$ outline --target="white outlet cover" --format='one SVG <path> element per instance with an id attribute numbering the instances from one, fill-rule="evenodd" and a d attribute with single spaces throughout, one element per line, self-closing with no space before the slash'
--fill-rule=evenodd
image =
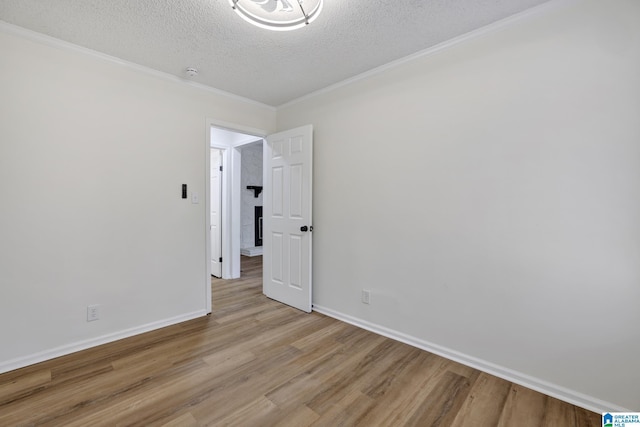
<path id="1" fill-rule="evenodd" d="M 365 304 L 370 304 L 370 291 L 368 290 L 362 290 L 362 302 Z"/>
<path id="2" fill-rule="evenodd" d="M 90 305 L 88 306 L 87 307 L 87 321 L 89 322 L 97 320 L 99 320 L 99 310 L 100 306 L 98 305 Z"/>

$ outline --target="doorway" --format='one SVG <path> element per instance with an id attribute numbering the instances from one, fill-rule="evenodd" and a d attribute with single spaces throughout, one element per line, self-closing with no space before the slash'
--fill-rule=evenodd
<path id="1" fill-rule="evenodd" d="M 253 211 L 257 213 L 251 228 L 255 228 L 268 249 L 264 251 L 263 274 L 263 293 L 271 298 L 308 312 L 312 310 L 312 258 L 311 254 L 312 202 L 313 126 L 309 125 L 265 136 L 259 132 L 243 133 L 234 126 L 228 127 L 208 120 L 207 135 L 207 153 L 213 148 L 223 149 L 222 162 L 222 206 L 221 210 L 222 262 L 222 279 L 240 278 L 241 233 L 242 227 L 241 213 L 242 191 L 253 191 L 253 198 L 259 198 L 263 186 L 246 183 L 242 189 L 242 147 L 258 142 L 263 148 L 264 207 L 264 237 L 259 228 L 259 214 L 255 205 Z M 211 216 L 206 214 L 207 286 L 205 290 L 207 309 L 210 313 L 212 306 L 211 299 Z M 206 212 L 211 211 L 210 176 L 206 181 Z M 210 175 L 210 155 L 206 154 L 206 169 Z"/>
<path id="2" fill-rule="evenodd" d="M 221 201 L 218 218 L 213 213 L 216 203 L 212 201 L 212 188 L 215 184 L 216 169 L 211 166 L 217 161 L 207 154 L 207 168 L 209 175 L 207 182 L 207 212 L 211 212 L 206 218 L 206 232 L 208 268 L 209 272 L 208 277 L 212 275 L 226 279 L 240 278 L 240 253 L 243 246 L 242 241 L 242 232 L 243 226 L 253 226 L 253 221 L 247 223 L 242 216 L 243 196 L 254 195 L 254 190 L 247 190 L 247 186 L 260 187 L 262 180 L 262 172 L 250 174 L 251 184 L 242 186 L 243 157 L 247 157 L 250 163 L 261 162 L 258 166 L 262 168 L 261 159 L 257 160 L 256 152 L 262 150 L 262 137 L 256 132 L 252 134 L 226 127 L 219 126 L 212 122 L 208 122 L 207 152 L 219 151 L 221 164 L 220 179 L 221 184 L 220 197 Z M 215 241 L 215 222 L 219 217 L 220 255 L 214 259 L 217 245 Z M 252 148 L 243 155 L 246 145 Z M 219 266 L 221 275 L 214 274 Z"/>

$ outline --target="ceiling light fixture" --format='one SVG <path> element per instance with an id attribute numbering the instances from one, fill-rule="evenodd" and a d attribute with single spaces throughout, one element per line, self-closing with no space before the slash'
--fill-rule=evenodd
<path id="1" fill-rule="evenodd" d="M 278 31 L 286 31 L 304 27 L 315 20 L 322 10 L 323 0 L 229 0 L 232 7 L 238 15 L 248 22 L 261 28 Z"/>

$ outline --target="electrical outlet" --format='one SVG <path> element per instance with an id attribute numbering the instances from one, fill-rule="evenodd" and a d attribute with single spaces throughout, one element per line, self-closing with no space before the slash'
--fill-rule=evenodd
<path id="1" fill-rule="evenodd" d="M 94 321 L 99 319 L 99 311 L 100 305 L 91 305 L 87 306 L 87 322 L 89 322 Z"/>
<path id="2" fill-rule="evenodd" d="M 363 289 L 361 295 L 362 303 L 366 304 L 370 304 L 370 300 L 371 294 L 370 296 L 370 291 L 368 290 Z"/>

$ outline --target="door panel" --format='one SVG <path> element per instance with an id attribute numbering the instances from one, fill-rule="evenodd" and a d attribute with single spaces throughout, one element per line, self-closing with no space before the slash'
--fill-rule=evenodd
<path id="1" fill-rule="evenodd" d="M 271 264 L 271 280 L 274 284 L 281 285 L 283 284 L 282 263 L 281 261 L 283 257 L 283 244 L 282 242 L 283 238 L 282 233 L 275 232 L 270 235 L 272 235 L 271 248 L 271 259 L 273 260 Z"/>
<path id="2" fill-rule="evenodd" d="M 311 232 L 312 216 L 312 125 L 283 132 L 267 137 L 264 147 L 265 171 L 264 221 L 265 237 L 263 292 L 269 297 L 307 312 L 311 312 L 312 284 L 312 236 Z M 307 226 L 307 231 L 303 231 L 302 226 Z"/>
<path id="3" fill-rule="evenodd" d="M 289 244 L 290 250 L 289 276 L 290 280 L 290 286 L 295 288 L 301 290 L 303 285 L 301 266 L 302 262 L 302 253 L 303 237 L 300 235 L 291 235 Z"/>
<path id="4" fill-rule="evenodd" d="M 272 181 L 272 195 L 271 199 L 272 205 L 272 216 L 282 218 L 284 211 L 283 184 L 284 176 L 284 172 L 282 167 L 274 167 L 272 173 L 273 178 Z"/>

